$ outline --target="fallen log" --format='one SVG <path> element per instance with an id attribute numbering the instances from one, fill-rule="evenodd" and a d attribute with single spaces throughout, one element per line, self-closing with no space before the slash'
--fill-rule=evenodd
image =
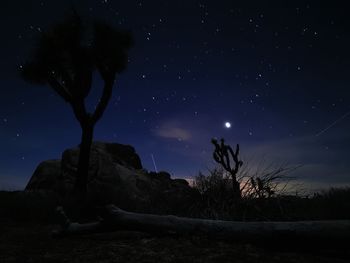
<path id="1" fill-rule="evenodd" d="M 60 235 L 78 234 L 107 231 L 120 230 L 129 230 L 147 232 L 159 234 L 162 233 L 173 233 L 181 235 L 205 235 L 209 237 L 228 240 L 251 240 L 288 238 L 297 239 L 337 239 L 350 239 L 350 220 L 309 221 L 283 222 L 251 222 L 229 221 L 202 219 L 179 217 L 171 215 L 160 215 L 136 213 L 125 211 L 113 205 L 107 205 L 105 209 L 103 217 L 99 221 L 85 224 L 71 222 L 64 212 L 62 208 L 58 208 L 58 214 L 60 215 L 61 227 L 55 234 Z"/>

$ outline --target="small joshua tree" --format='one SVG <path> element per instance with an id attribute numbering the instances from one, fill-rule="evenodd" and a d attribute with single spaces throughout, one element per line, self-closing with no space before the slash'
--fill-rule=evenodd
<path id="1" fill-rule="evenodd" d="M 21 70 L 22 76 L 25 80 L 35 84 L 48 85 L 71 106 L 75 116 L 81 126 L 82 132 L 75 190 L 84 198 L 86 194 L 90 154 L 95 124 L 100 120 L 110 100 L 117 75 L 125 69 L 128 61 L 128 51 L 133 43 L 130 33 L 118 30 L 102 22 L 96 21 L 93 23 L 92 30 L 84 26 L 79 16 L 75 12 L 70 18 L 46 31 L 41 34 L 32 60 L 24 65 Z M 97 104 L 96 109 L 92 112 L 88 112 L 86 108 L 85 101 L 92 87 L 92 77 L 94 72 L 99 73 L 103 80 L 104 84 L 102 95 Z"/>
<path id="2" fill-rule="evenodd" d="M 232 188 L 233 198 L 237 200 L 237 199 L 241 199 L 241 193 L 240 184 L 237 178 L 237 174 L 239 170 L 243 163 L 239 158 L 239 143 L 234 151 L 230 145 L 226 145 L 224 140 L 225 139 L 221 138 L 220 143 L 215 139 L 210 140 L 215 147 L 213 154 L 213 157 L 216 162 L 221 165 L 224 170 L 228 173 L 231 178 L 232 184 Z"/>

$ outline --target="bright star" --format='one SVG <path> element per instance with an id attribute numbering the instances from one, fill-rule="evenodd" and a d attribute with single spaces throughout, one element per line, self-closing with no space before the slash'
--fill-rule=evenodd
<path id="1" fill-rule="evenodd" d="M 230 127 L 231 129 L 231 123 L 229 122 L 225 122 L 225 127 L 229 129 Z"/>

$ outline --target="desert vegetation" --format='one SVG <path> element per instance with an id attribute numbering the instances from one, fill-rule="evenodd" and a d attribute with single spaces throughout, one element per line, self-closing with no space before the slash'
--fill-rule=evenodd
<path id="1" fill-rule="evenodd" d="M 43 161 L 37 168 L 24 191 L 0 192 L 0 222 L 7 227 L 8 240 L 23 230 L 18 236 L 22 238 L 28 233 L 34 238 L 33 229 L 39 228 L 41 242 L 53 246 L 60 243 L 48 238 L 50 232 L 66 239 L 74 246 L 82 248 L 81 259 L 92 249 L 78 244 L 70 235 L 85 234 L 92 236 L 98 232 L 110 233 L 120 231 L 138 232 L 141 241 L 137 244 L 137 249 L 152 242 L 161 246 L 165 245 L 152 241 L 155 237 L 168 243 L 174 242 L 173 238 L 184 238 L 186 244 L 194 237 L 208 243 L 208 238 L 245 242 L 257 239 L 264 242 L 283 237 L 325 239 L 330 236 L 334 239 L 349 239 L 350 211 L 350 188 L 334 188 L 311 195 L 303 196 L 286 191 L 292 177 L 290 173 L 298 167 L 268 165 L 253 171 L 248 162 L 242 160 L 240 154 L 241 148 L 239 144 L 234 147 L 226 143 L 224 139 L 212 139 L 214 167 L 206 173 L 199 172 L 191 186 L 185 180 L 171 178 L 168 172 L 150 172 L 143 168 L 139 157 L 132 146 L 113 143 L 93 142 L 94 127 L 101 118 L 111 98 L 117 75 L 125 69 L 128 61 L 128 52 L 133 43 L 131 34 L 94 20 L 92 29 L 87 30 L 76 12 L 71 17 L 41 35 L 32 61 L 27 62 L 21 69 L 22 78 L 32 83 L 49 86 L 70 105 L 82 131 L 81 141 L 78 147 L 66 150 L 60 160 Z M 97 100 L 95 109 L 91 112 L 86 109 L 85 101 L 92 88 L 93 73 L 99 73 L 103 82 L 102 96 Z M 14 253 L 14 242 L 10 242 L 9 249 L 0 246 L 0 262 L 7 259 L 1 257 L 8 250 L 15 261 L 20 259 Z M 86 262 L 97 261 L 95 253 Z M 214 247 L 226 247 L 224 243 L 216 243 Z M 24 239 L 30 248 L 32 240 Z M 108 240 L 108 248 L 113 251 L 109 245 L 115 241 Z M 21 263 L 32 259 L 20 258 Z M 268 257 L 267 262 L 273 262 L 272 257 Z M 124 249 L 113 249 L 119 253 Z M 184 261 L 192 261 L 191 256 Z M 228 248 L 224 254 L 230 254 Z M 55 254 L 50 260 L 55 261 Z"/>
<path id="2" fill-rule="evenodd" d="M 216 219 L 237 220 L 264 220 L 268 221 L 279 220 L 287 221 L 304 220 L 350 219 L 350 215 L 349 211 L 350 187 L 336 188 L 332 188 L 318 192 L 306 195 L 299 195 L 297 191 L 293 192 L 285 191 L 285 187 L 289 180 L 288 175 L 280 181 L 268 181 L 275 189 L 273 195 L 259 195 L 250 181 L 245 182 L 244 185 L 249 191 L 243 193 L 242 197 L 239 201 L 231 199 L 231 182 L 220 168 L 215 168 L 206 175 L 202 173 L 195 177 L 194 183 L 194 187 L 198 192 L 200 198 L 194 209 L 199 217 Z M 282 172 L 277 178 L 283 177 L 282 170 L 278 169 L 271 174 Z"/>
<path id="3" fill-rule="evenodd" d="M 212 168 L 208 169 L 207 175 L 201 172 L 194 178 L 193 188 L 199 193 L 200 199 L 197 203 L 201 212 L 203 216 L 216 219 L 239 220 L 268 220 L 277 217 L 281 219 L 284 217 L 284 209 L 281 201 L 283 197 L 287 197 L 287 190 L 291 191 L 289 183 L 292 179 L 291 173 L 299 167 L 293 167 L 286 165 L 260 165 L 254 171 L 248 164 L 244 165 L 239 155 L 240 151 L 240 147 L 238 143 L 235 150 L 222 139 L 219 142 L 214 138 L 211 143 L 214 145 L 213 158 L 217 165 Z M 268 213 L 272 213 L 271 209 L 274 209 L 273 214 Z"/>
<path id="4" fill-rule="evenodd" d="M 308 196 L 292 195 L 285 192 L 285 184 L 289 181 L 288 169 L 281 167 L 258 170 L 251 173 L 244 166 L 235 175 L 240 187 L 240 195 L 233 194 L 232 175 L 219 165 L 207 174 L 200 173 L 195 179 L 195 183 L 186 196 L 186 202 L 178 203 L 183 191 L 169 199 L 160 194 L 152 195 L 152 198 L 141 206 L 129 206 L 127 210 L 146 213 L 146 218 L 141 217 L 141 221 L 138 213 L 126 213 L 112 206 L 107 219 L 121 223 L 116 229 L 109 227 L 107 231 L 98 214 L 105 216 L 104 209 L 93 201 L 88 210 L 90 214 L 75 213 L 76 208 L 69 196 L 63 197 L 53 191 L 41 190 L 33 190 L 10 192 L 0 191 L 0 220 L 5 230 L 4 241 L 0 247 L 2 262 L 16 262 L 9 259 L 25 261 L 28 256 L 38 262 L 56 262 L 57 256 L 67 261 L 80 260 L 84 257 L 85 262 L 95 262 L 100 259 L 136 262 L 148 258 L 152 262 L 156 256 L 167 262 L 189 261 L 194 262 L 231 262 L 232 257 L 239 258 L 244 262 L 296 262 L 312 262 L 316 260 L 320 262 L 345 262 L 349 257 L 345 247 L 346 241 L 330 239 L 301 240 L 274 238 L 253 239 L 241 236 L 234 243 L 208 238 L 204 233 L 211 234 L 217 227 L 204 229 L 188 226 L 199 223 L 190 218 L 234 220 L 239 222 L 260 221 L 269 222 L 278 221 L 323 220 L 350 220 L 350 188 L 334 188 Z M 62 219 L 73 233 L 79 233 L 82 227 L 83 233 L 87 230 L 88 236 L 67 236 L 63 238 L 50 237 L 50 233 L 58 223 L 62 225 Z M 170 179 L 168 174 L 164 172 L 158 173 L 150 172 L 140 176 L 156 179 L 151 184 L 161 185 L 166 190 Z M 168 225 L 163 222 L 163 218 L 173 227 L 172 223 L 181 220 L 180 229 L 176 227 L 174 232 L 167 232 Z M 148 213 L 163 215 L 171 213 L 182 217 L 157 217 Z M 64 207 L 60 211 L 65 213 L 60 216 L 57 212 L 57 206 Z M 70 218 L 83 224 L 71 225 Z M 186 182 L 180 180 L 172 182 L 184 186 Z M 152 234 L 144 232 L 144 225 L 148 228 L 146 232 L 152 230 Z M 185 235 L 173 235 L 179 230 Z M 123 200 L 119 200 L 119 205 L 123 206 Z M 256 185 L 259 180 L 262 186 Z M 93 220 L 93 224 L 85 224 Z M 228 234 L 224 230 L 223 237 Z M 120 222 L 119 212 L 122 216 Z"/>
<path id="5" fill-rule="evenodd" d="M 91 204 L 87 208 L 92 213 L 84 220 L 96 218 L 96 207 L 113 202 L 130 211 L 158 214 L 172 214 L 184 217 L 244 221 L 286 221 L 309 220 L 331 220 L 350 219 L 350 187 L 332 188 L 311 194 L 305 195 L 299 195 L 297 191 L 293 191 L 288 185 L 293 178 L 291 174 L 297 168 L 284 165 L 271 165 L 259 166 L 255 171 L 245 166 L 239 158 L 239 145 L 234 153 L 231 147 L 222 139 L 219 145 L 215 140 L 211 141 L 214 145 L 213 156 L 218 165 L 211 169 L 205 174 L 201 172 L 195 177 L 191 186 L 186 186 L 186 180 L 176 180 L 172 183 L 181 188 L 175 188 L 170 191 L 180 191 L 171 195 L 155 194 L 150 197 L 148 201 L 137 206 L 133 205 L 127 200 L 117 200 L 121 195 L 116 195 L 116 200 L 112 199 L 106 194 L 90 197 Z M 34 221 L 46 223 L 54 223 L 57 217 L 55 210 L 57 206 L 62 206 L 74 219 L 75 204 L 71 202 L 71 195 L 63 196 L 51 189 L 33 190 L 8 192 L 0 191 L 1 220 Z M 165 172 L 146 172 L 137 176 L 149 178 L 154 186 L 150 192 L 157 192 L 161 187 L 165 193 L 171 179 L 169 174 Z M 235 162 L 235 168 L 231 168 L 231 161 Z M 144 181 L 145 190 L 149 187 Z M 137 154 L 133 158 L 138 159 Z"/>
<path id="6" fill-rule="evenodd" d="M 80 125 L 82 131 L 78 166 L 75 184 L 75 192 L 81 201 L 85 200 L 90 156 L 95 125 L 101 118 L 111 98 L 117 75 L 126 68 L 128 59 L 128 51 L 134 43 L 130 33 L 115 28 L 102 21 L 94 21 L 92 28 L 88 28 L 74 9 L 73 14 L 63 22 L 56 25 L 48 31 L 41 34 L 32 60 L 27 62 L 21 69 L 21 76 L 28 82 L 39 85 L 47 85 L 51 88 L 70 105 Z M 100 75 L 104 83 L 102 95 L 98 100 L 93 112 L 88 111 L 85 101 L 92 88 L 92 79 L 95 72 Z"/>

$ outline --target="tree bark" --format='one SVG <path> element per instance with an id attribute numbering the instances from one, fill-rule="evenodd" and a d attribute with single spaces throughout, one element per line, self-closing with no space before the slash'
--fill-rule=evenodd
<path id="1" fill-rule="evenodd" d="M 96 123 L 102 116 L 105 110 L 112 95 L 112 91 L 114 82 L 114 74 L 107 82 L 105 79 L 105 85 L 103 91 L 103 93 L 94 113 L 89 115 L 86 111 L 85 105 L 83 100 L 78 100 L 71 103 L 74 112 L 76 117 L 80 123 L 82 130 L 82 137 L 81 139 L 79 157 L 77 171 L 77 176 L 74 188 L 74 191 L 78 198 L 82 203 L 86 199 L 88 175 L 89 167 L 91 146 L 92 144 L 94 127 Z"/>
<path id="2" fill-rule="evenodd" d="M 102 116 L 112 96 L 113 86 L 115 78 L 114 75 L 107 80 L 105 80 L 105 83 L 102 95 L 100 100 L 97 106 L 95 111 L 92 116 L 92 123 L 96 123 Z"/>
<path id="3" fill-rule="evenodd" d="M 87 189 L 87 184 L 89 167 L 91 147 L 93 139 L 93 134 L 94 126 L 90 124 L 84 124 L 86 125 L 81 125 L 82 129 L 82 135 L 81 139 L 78 164 L 77 171 L 77 176 L 75 184 L 75 192 L 79 194 L 81 198 L 85 198 L 86 197 Z"/>
<path id="4" fill-rule="evenodd" d="M 163 233 L 174 233 L 182 235 L 207 235 L 208 237 L 229 240 L 263 240 L 284 238 L 297 239 L 350 239 L 350 220 L 316 221 L 276 222 L 250 222 L 228 221 L 186 218 L 169 215 L 163 216 L 159 215 L 135 213 L 125 211 L 113 205 L 109 205 L 105 207 L 105 214 L 103 219 L 99 221 L 86 224 L 72 223 L 66 216 L 61 208 L 58 210 L 61 220 L 61 230 L 55 233 L 61 235 L 88 233 L 95 232 L 117 230 L 135 230 L 154 233 L 158 234 Z"/>
<path id="5" fill-rule="evenodd" d="M 241 200 L 242 196 L 240 187 L 240 183 L 237 181 L 236 176 L 233 176 L 232 174 L 232 180 L 233 196 L 233 200 Z"/>

